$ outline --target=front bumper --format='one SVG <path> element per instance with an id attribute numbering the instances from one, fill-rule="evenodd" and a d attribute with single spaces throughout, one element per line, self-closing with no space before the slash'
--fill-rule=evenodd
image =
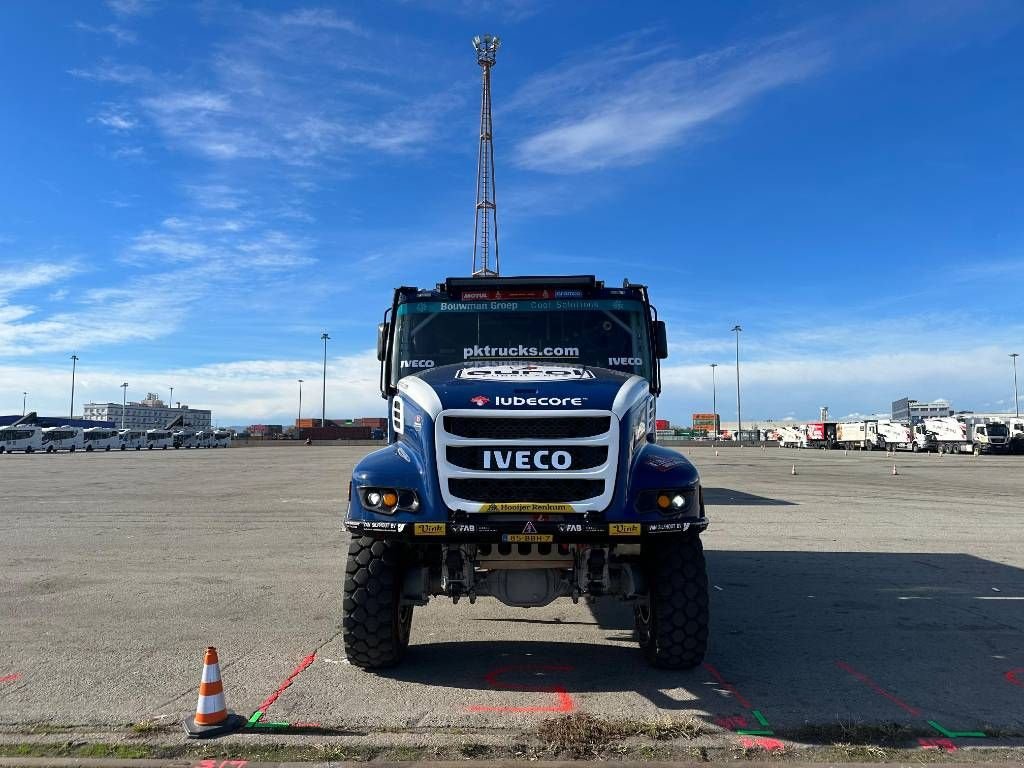
<path id="1" fill-rule="evenodd" d="M 482 516 L 469 517 L 460 515 L 451 517 L 447 523 L 433 522 L 363 521 L 347 520 L 344 527 L 352 534 L 429 543 L 433 542 L 533 544 L 625 543 L 638 542 L 650 537 L 656 537 L 692 531 L 699 534 L 709 526 L 708 517 L 683 517 L 654 521 L 630 522 L 609 522 L 596 520 L 583 515 L 564 518 L 556 521 L 534 520 L 489 520 Z"/>

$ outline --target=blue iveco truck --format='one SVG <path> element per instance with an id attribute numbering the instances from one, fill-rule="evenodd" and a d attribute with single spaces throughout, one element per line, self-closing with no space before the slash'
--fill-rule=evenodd
<path id="1" fill-rule="evenodd" d="M 655 402 L 661 388 L 659 363 L 668 355 L 665 326 L 650 303 L 646 287 L 628 283 L 613 289 L 591 276 L 450 278 L 433 289 L 399 287 L 379 329 L 380 387 L 389 407 L 388 445 L 366 456 L 354 469 L 345 524 L 351 535 L 344 589 L 343 636 L 349 662 L 368 669 L 400 663 L 408 646 L 414 608 L 437 596 L 469 601 L 487 595 L 513 607 L 545 606 L 557 598 L 629 601 L 634 607 L 637 639 L 646 658 L 658 667 L 691 668 L 703 661 L 708 637 L 708 587 L 700 535 L 708 525 L 698 472 L 683 455 L 655 443 Z"/>

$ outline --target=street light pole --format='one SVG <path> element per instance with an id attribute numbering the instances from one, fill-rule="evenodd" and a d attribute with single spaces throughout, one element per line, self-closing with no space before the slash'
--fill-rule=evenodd
<path id="1" fill-rule="evenodd" d="M 717 414 L 716 395 L 716 369 L 719 365 L 713 362 L 710 366 L 712 370 L 713 398 L 713 408 L 712 412 L 714 428 L 714 439 L 717 440 L 719 429 Z"/>
<path id="2" fill-rule="evenodd" d="M 26 412 L 26 408 L 27 392 L 23 392 L 23 411 L 22 416 L 24 416 Z"/>
<path id="3" fill-rule="evenodd" d="M 299 437 L 301 438 L 301 420 L 302 398 L 302 385 L 304 381 L 303 379 L 298 379 L 299 389 L 298 411 L 298 415 L 297 422 L 296 426 L 299 433 Z"/>
<path id="4" fill-rule="evenodd" d="M 75 353 L 69 358 L 73 360 L 73 365 L 71 391 L 71 403 L 69 416 L 69 420 L 73 419 L 74 403 L 75 378 L 76 366 L 79 358 Z"/>
<path id="5" fill-rule="evenodd" d="M 321 337 L 324 343 L 323 372 L 323 389 L 322 412 L 321 428 L 326 427 L 326 373 L 327 351 L 327 342 L 330 338 L 326 330 Z"/>
<path id="6" fill-rule="evenodd" d="M 1011 353 L 1010 356 L 1012 360 L 1014 383 L 1014 396 L 1015 414 L 1018 418 L 1020 416 L 1019 405 L 1019 399 L 1017 379 L 1016 359 L 1019 356 L 1018 353 Z"/>
<path id="7" fill-rule="evenodd" d="M 170 398 L 168 404 L 168 408 L 173 408 L 173 395 L 174 387 L 170 385 L 168 385 L 170 390 Z"/>
<path id="8" fill-rule="evenodd" d="M 123 399 L 121 421 L 121 429 L 124 430 L 125 428 L 126 401 L 126 392 L 128 385 L 127 381 L 120 385 L 123 390 Z"/>
<path id="9" fill-rule="evenodd" d="M 741 326 L 737 324 L 732 330 L 736 333 L 736 379 L 737 415 L 737 422 L 738 426 L 737 433 L 737 438 L 742 447 L 742 428 L 741 407 L 740 384 L 739 353 L 739 335 L 742 330 Z"/>

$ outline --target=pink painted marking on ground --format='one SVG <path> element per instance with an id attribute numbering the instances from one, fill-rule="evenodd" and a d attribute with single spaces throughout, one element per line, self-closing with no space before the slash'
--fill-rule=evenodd
<path id="1" fill-rule="evenodd" d="M 954 752 L 958 749 L 950 739 L 946 738 L 919 738 L 918 742 L 921 748 L 933 750 L 940 749 L 946 752 Z"/>
<path id="2" fill-rule="evenodd" d="M 257 707 L 257 711 L 266 713 L 270 706 L 274 704 L 280 696 L 304 670 L 314 663 L 316 655 L 315 651 L 304 658 L 287 679 L 278 687 L 276 691 L 269 696 Z"/>
<path id="3" fill-rule="evenodd" d="M 734 685 L 726 681 L 722 675 L 715 667 L 706 662 L 703 666 L 723 688 L 732 693 L 738 703 L 745 709 L 752 709 L 752 705 L 738 690 Z"/>
<path id="4" fill-rule="evenodd" d="M 770 752 L 780 752 L 785 750 L 785 745 L 780 740 L 767 737 L 742 737 L 741 744 L 744 749 L 751 749 L 760 748 Z"/>
<path id="5" fill-rule="evenodd" d="M 575 710 L 575 702 L 563 685 L 534 685 L 503 682 L 500 678 L 505 674 L 512 672 L 571 672 L 574 668 L 570 666 L 544 665 L 513 665 L 492 670 L 484 676 L 489 686 L 498 690 L 508 690 L 538 693 L 554 693 L 558 702 L 553 706 L 523 706 L 517 707 L 476 705 L 468 707 L 468 711 L 479 712 L 527 713 L 546 712 L 571 712 Z"/>
<path id="6" fill-rule="evenodd" d="M 18 680 L 22 677 L 20 673 L 15 673 L 6 676 L 0 677 L 0 683 L 14 682 Z"/>
<path id="7" fill-rule="evenodd" d="M 866 675 L 860 672 L 842 660 L 838 660 L 834 663 L 838 667 L 860 681 L 875 693 L 885 698 L 909 714 L 915 717 L 921 716 L 921 710 L 908 704 L 883 688 Z"/>
<path id="8" fill-rule="evenodd" d="M 1005 679 L 1011 684 L 1020 687 L 1024 687 L 1024 681 L 1018 675 L 1024 675 L 1024 668 L 1016 668 L 1010 670 L 1005 673 Z"/>

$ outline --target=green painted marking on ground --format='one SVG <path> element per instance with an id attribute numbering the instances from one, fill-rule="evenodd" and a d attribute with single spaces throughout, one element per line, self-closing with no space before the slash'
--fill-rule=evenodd
<path id="1" fill-rule="evenodd" d="M 769 723 L 767 720 L 759 710 L 754 710 L 752 714 L 757 719 L 760 724 L 766 728 L 770 727 Z"/>
<path id="2" fill-rule="evenodd" d="M 252 727 L 257 729 L 262 728 L 285 728 L 290 727 L 291 724 L 288 722 L 258 722 L 260 723 L 255 723 Z"/>
<path id="3" fill-rule="evenodd" d="M 735 731 L 738 735 L 759 736 L 773 736 L 775 731 L 771 730 L 754 730 L 744 729 Z"/>
<path id="4" fill-rule="evenodd" d="M 259 721 L 263 714 L 262 710 L 257 710 L 252 714 L 247 722 L 247 727 L 250 727 L 254 725 Z"/>
<path id="5" fill-rule="evenodd" d="M 927 723 L 947 738 L 986 738 L 987 736 L 984 732 L 978 731 L 969 731 L 961 732 L 948 730 L 932 719 Z"/>

